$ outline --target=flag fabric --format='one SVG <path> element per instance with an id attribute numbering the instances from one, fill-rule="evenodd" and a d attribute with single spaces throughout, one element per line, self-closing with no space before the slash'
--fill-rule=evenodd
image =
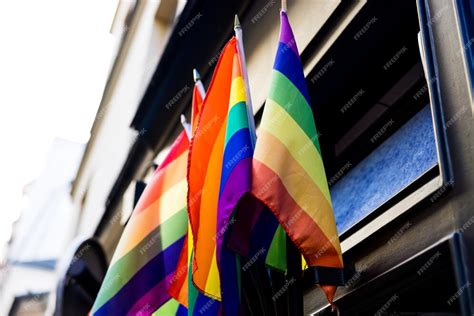
<path id="1" fill-rule="evenodd" d="M 182 255 L 186 254 L 185 261 L 181 262 L 181 256 L 176 271 L 180 271 L 184 268 L 186 272 L 185 277 L 172 285 L 170 289 L 170 295 L 178 301 L 182 306 L 187 308 L 186 315 L 210 315 L 208 316 L 216 315 L 220 315 L 221 307 L 220 302 L 209 297 L 198 291 L 192 282 L 192 261 L 193 255 L 192 251 L 193 245 L 192 233 L 188 227 L 188 235 L 187 246 L 182 248 L 188 252 L 182 252 Z M 176 315 L 178 315 L 180 310 L 178 308 Z M 174 315 L 174 313 L 170 313 L 167 315 Z"/>
<path id="2" fill-rule="evenodd" d="M 257 200 L 251 195 L 245 195 L 239 203 L 239 210 L 235 215 L 235 219 L 226 245 L 233 251 L 253 263 L 256 258 L 258 262 L 263 261 L 267 267 L 286 274 L 287 266 L 286 239 L 286 234 L 276 218 L 264 204 Z"/>
<path id="3" fill-rule="evenodd" d="M 192 117 L 191 122 L 192 128 L 191 126 L 192 132 L 193 136 L 195 132 L 198 124 L 198 114 L 200 113 L 202 106 L 203 100 L 205 96 L 200 93 L 198 85 L 203 83 L 198 82 L 201 80 L 195 83 L 193 91 L 192 107 L 192 111 L 191 113 Z"/>
<path id="4" fill-rule="evenodd" d="M 253 150 L 247 112 L 245 87 L 236 40 L 234 36 L 225 46 L 220 57 L 209 88 L 203 103 L 195 134 L 191 141 L 188 168 L 188 210 L 194 241 L 193 282 L 200 291 L 213 298 L 222 302 L 225 315 L 237 314 L 240 302 L 239 277 L 239 259 L 224 246 L 227 232 L 232 224 L 232 214 L 241 196 L 251 189 L 251 165 Z"/>
<path id="5" fill-rule="evenodd" d="M 188 224 L 188 228 L 186 240 L 182 249 L 176 270 L 179 271 L 186 271 L 184 273 L 177 275 L 176 281 L 170 286 L 169 291 L 170 295 L 184 306 L 188 307 L 190 297 L 194 298 L 196 296 L 188 292 L 193 290 L 192 282 L 188 284 L 188 268 L 191 261 L 190 259 L 192 255 L 193 243 L 192 233 Z M 191 109 L 192 107 L 191 116 L 191 136 L 194 134 L 197 126 L 197 117 L 202 105 L 203 97 L 199 91 L 198 84 L 195 83 L 193 91 Z M 192 316 L 192 311 L 190 313 Z"/>
<path id="6" fill-rule="evenodd" d="M 221 309 L 222 305 L 220 301 L 214 299 L 200 292 L 194 285 L 192 281 L 192 268 L 193 254 L 192 250 L 189 257 L 188 282 L 188 315 L 193 315 L 197 316 L 204 315 L 222 315 L 222 311 Z"/>
<path id="7" fill-rule="evenodd" d="M 187 308 L 187 315 L 201 315 L 205 312 L 206 315 L 218 315 L 221 306 L 220 302 L 206 296 L 197 290 L 192 281 L 192 273 L 191 275 L 193 256 L 193 238 L 190 226 L 188 225 L 187 239 L 184 244 L 176 270 L 177 271 L 184 271 L 187 273 L 177 273 L 175 282 L 170 286 L 169 291 L 170 295 L 180 303 Z M 203 97 L 198 86 L 198 85 L 203 84 L 199 81 L 194 85 L 192 104 L 191 135 L 194 135 L 197 126 L 198 116 L 202 107 Z"/>
<path id="8" fill-rule="evenodd" d="M 187 277 L 188 291 L 188 315 L 203 315 L 204 313 L 207 315 L 217 315 L 221 314 L 221 304 L 220 302 L 209 297 L 199 291 L 195 286 L 192 280 L 192 264 L 194 255 L 193 250 L 194 241 L 190 224 L 188 227 L 188 259 L 187 263 L 188 271 Z M 192 113 L 192 135 L 195 134 L 198 123 L 198 116 L 202 108 L 205 95 L 202 83 L 199 79 L 195 84 L 193 92 Z M 200 84 L 202 88 L 202 93 L 199 87 Z"/>
<path id="9" fill-rule="evenodd" d="M 270 90 L 265 106 L 258 134 L 253 163 L 252 194 L 261 201 L 273 212 L 288 235 L 303 255 L 308 265 L 337 268 L 343 268 L 342 256 L 326 177 L 311 104 L 297 47 L 286 12 L 282 11 L 280 37 L 272 75 Z M 333 298 L 335 287 L 324 287 L 329 300 Z"/>
<path id="10" fill-rule="evenodd" d="M 92 315 L 150 315 L 162 305 L 169 301 L 168 287 L 176 278 L 176 268 L 180 254 L 186 238 L 187 225 L 186 198 L 187 190 L 186 173 L 188 149 L 189 143 L 184 130 L 172 146 L 170 152 L 155 173 L 151 181 L 145 189 L 130 218 L 121 237 L 92 309 Z"/>
<path id="11" fill-rule="evenodd" d="M 188 306 L 188 281 L 187 277 L 188 273 L 188 253 L 189 235 L 186 235 L 176 267 L 175 273 L 173 281 L 169 284 L 168 292 L 171 297 L 182 305 L 187 308 Z"/>
<path id="12" fill-rule="evenodd" d="M 219 193 L 221 170 L 223 155 L 225 128 L 224 121 L 227 115 L 227 105 L 229 101 L 232 78 L 233 55 L 236 45 L 236 40 L 232 39 L 224 48 L 218 62 L 211 82 L 204 101 L 203 108 L 198 117 L 198 125 L 191 141 L 188 163 L 188 210 L 190 223 L 194 240 L 194 252 L 192 278 L 194 283 L 199 290 L 218 300 L 221 300 L 220 281 L 217 267 L 215 238 L 216 234 L 218 198 Z"/>
<path id="13" fill-rule="evenodd" d="M 238 315 L 240 302 L 240 264 L 239 257 L 233 252 L 229 250 L 225 244 L 232 221 L 233 212 L 242 196 L 251 190 L 251 180 L 253 151 L 252 136 L 254 131 L 250 129 L 252 125 L 249 121 L 245 84 L 242 72 L 241 58 L 236 46 L 233 57 L 232 80 L 230 89 L 223 155 L 217 214 L 216 251 L 217 263 L 221 280 L 221 288 L 224 312 L 226 316 L 233 315 Z"/>
<path id="14" fill-rule="evenodd" d="M 154 316 L 173 316 L 171 315 L 180 316 L 187 316 L 188 314 L 187 309 L 177 301 L 174 299 L 170 299 L 164 304 L 156 311 L 151 315 Z"/>

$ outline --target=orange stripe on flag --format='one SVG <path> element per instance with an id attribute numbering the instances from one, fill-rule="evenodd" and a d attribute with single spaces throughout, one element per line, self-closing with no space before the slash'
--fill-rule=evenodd
<path id="1" fill-rule="evenodd" d="M 277 138 L 262 129 L 259 134 L 259 140 L 272 148 L 271 155 L 259 156 L 257 152 L 254 158 L 254 173 L 252 193 L 258 198 L 265 202 L 269 206 L 273 205 L 273 209 L 282 222 L 286 232 L 298 232 L 298 234 L 289 234 L 305 256 L 308 265 L 323 265 L 321 260 L 325 261 L 327 256 L 329 266 L 336 267 L 342 267 L 342 259 L 339 255 L 340 251 L 337 232 L 333 224 L 334 220 L 331 206 L 316 185 L 297 162 L 292 158 L 287 149 Z M 314 234 L 310 227 L 317 227 L 316 232 L 320 232 L 312 238 L 305 238 L 301 237 Z M 332 253 L 332 248 L 337 256 L 337 260 L 327 254 Z M 278 189 L 277 193 L 273 192 Z"/>
<path id="2" fill-rule="evenodd" d="M 188 211 L 194 242 L 193 281 L 198 289 L 213 298 L 220 299 L 220 283 L 215 258 L 217 203 L 220 181 L 225 131 L 225 120 L 227 115 L 232 77 L 233 60 L 236 49 L 236 41 L 233 37 L 224 48 L 219 60 L 200 112 L 197 117 L 197 126 L 191 142 L 188 163 Z"/>
<path id="3" fill-rule="evenodd" d="M 305 258 L 308 264 L 315 266 L 341 267 L 341 260 L 338 252 L 334 247 L 332 243 L 325 235 L 320 228 L 308 214 L 304 212 L 287 191 L 277 174 L 263 164 L 258 161 L 254 160 L 254 172 L 257 172 L 262 176 L 254 180 L 252 193 L 266 204 L 276 216 L 279 220 L 283 227 L 288 232 L 298 232 L 298 236 L 293 235 L 289 237 L 296 239 L 298 247 L 302 253 L 312 252 L 311 256 Z M 310 234 L 315 237 L 307 241 L 298 237 L 304 234 Z M 264 179 L 270 179 L 270 181 L 261 181 Z M 263 191 L 271 193 L 258 193 Z M 313 249 L 321 250 L 315 252 Z"/>
<path id="4" fill-rule="evenodd" d="M 179 167 L 187 164 L 188 153 L 189 152 L 185 151 L 177 158 L 168 164 L 169 170 L 173 170 L 173 172 L 167 172 L 165 173 L 160 170 L 159 169 L 158 173 L 164 173 L 160 176 L 157 176 L 152 178 L 152 183 L 150 183 L 147 195 L 140 198 L 134 211 L 135 214 L 143 211 L 153 203 L 164 193 L 169 189 L 182 180 L 186 178 L 186 169 L 180 168 Z"/>

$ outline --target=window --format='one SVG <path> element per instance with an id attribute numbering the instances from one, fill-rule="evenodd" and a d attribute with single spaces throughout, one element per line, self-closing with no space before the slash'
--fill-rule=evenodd
<path id="1" fill-rule="evenodd" d="M 448 158 L 443 132 L 440 99 L 436 92 L 437 79 L 433 68 L 429 41 L 425 39 L 430 26 L 427 21 L 421 33 L 424 41 L 419 41 L 420 25 L 415 1 L 381 1 L 368 2 L 323 56 L 307 77 L 308 85 L 313 103 L 320 142 L 331 192 L 336 221 L 344 250 L 348 249 L 443 186 L 450 183 Z M 427 48 L 420 53 L 421 43 Z"/>
<path id="2" fill-rule="evenodd" d="M 376 278 L 369 281 L 365 279 L 364 270 L 351 279 L 348 285 L 353 290 L 338 299 L 336 303 L 342 315 L 460 315 L 470 315 L 468 288 L 470 284 L 459 269 L 462 265 L 462 259 L 460 236 L 455 234 L 449 238 L 417 254 L 413 257 Z M 313 315 L 333 315 L 328 307 L 315 312 Z"/>

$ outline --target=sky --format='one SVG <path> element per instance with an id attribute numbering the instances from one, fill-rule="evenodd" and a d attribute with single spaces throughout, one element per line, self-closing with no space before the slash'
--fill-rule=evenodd
<path id="1" fill-rule="evenodd" d="M 17 219 L 26 201 L 22 197 L 23 187 L 38 176 L 45 162 L 47 152 L 54 138 L 61 138 L 86 144 L 112 61 L 113 52 L 118 40 L 109 33 L 117 5 L 118 0 L 22 0 L 20 1 L 0 1 L 0 201 L 0 260 L 3 246 L 11 234 L 11 223 Z"/>

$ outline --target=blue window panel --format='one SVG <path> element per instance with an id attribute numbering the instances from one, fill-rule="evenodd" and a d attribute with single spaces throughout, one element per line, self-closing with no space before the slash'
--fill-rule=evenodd
<path id="1" fill-rule="evenodd" d="M 430 107 L 426 106 L 412 118 L 395 133 L 355 167 L 330 189 L 338 231 L 342 233 L 389 200 L 392 197 L 434 166 L 438 164 L 436 147 Z"/>

